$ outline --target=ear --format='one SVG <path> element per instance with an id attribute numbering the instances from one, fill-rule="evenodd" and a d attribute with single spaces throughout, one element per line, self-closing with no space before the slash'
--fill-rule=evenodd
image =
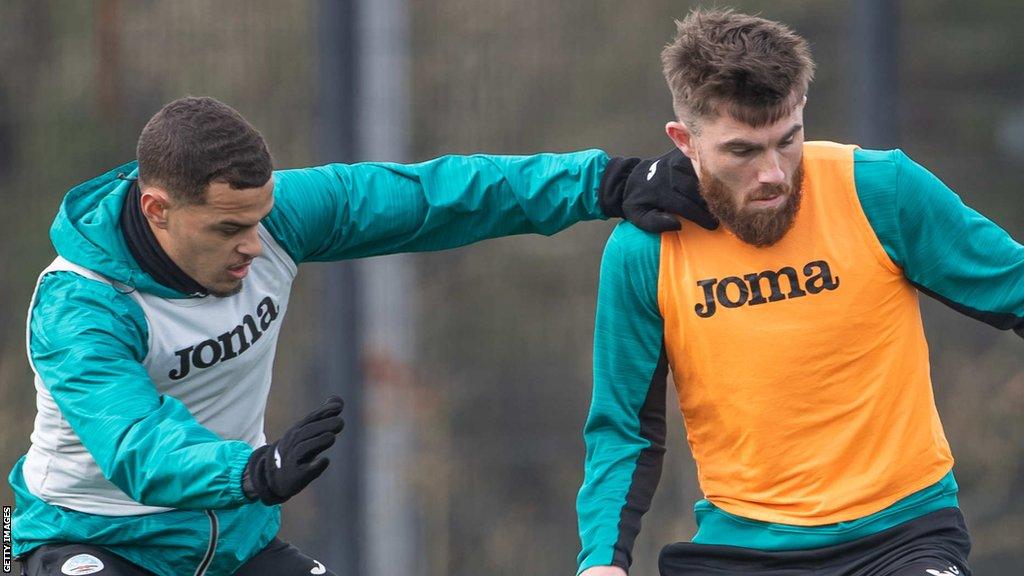
<path id="1" fill-rule="evenodd" d="M 147 220 L 154 226 L 161 229 L 167 229 L 168 213 L 171 204 L 167 193 L 162 189 L 155 187 L 147 187 L 142 189 L 140 201 L 142 211 Z"/>
<path id="2" fill-rule="evenodd" d="M 696 169 L 699 163 L 699 157 L 692 130 L 683 122 L 675 121 L 671 121 L 666 124 L 665 129 L 666 133 L 680 151 L 691 160 Z"/>

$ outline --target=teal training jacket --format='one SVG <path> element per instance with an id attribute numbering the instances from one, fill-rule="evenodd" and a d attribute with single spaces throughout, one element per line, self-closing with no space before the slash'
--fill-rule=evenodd
<path id="1" fill-rule="evenodd" d="M 277 338 L 297 264 L 451 248 L 498 236 L 528 233 L 553 234 L 579 221 L 602 218 L 597 192 L 608 157 L 598 150 L 576 153 L 523 156 L 449 156 L 414 165 L 384 163 L 340 164 L 275 172 L 274 208 L 258 227 L 265 253 L 254 262 L 240 294 L 226 298 L 193 298 L 159 285 L 133 261 L 119 228 L 119 215 L 137 170 L 134 161 L 69 190 L 52 227 L 51 238 L 59 258 L 41 274 L 29 313 L 27 336 L 39 410 L 29 452 L 16 464 L 8 477 L 17 499 L 12 522 L 13 553 L 19 557 L 50 541 L 97 544 L 159 575 L 230 574 L 273 539 L 279 528 L 279 509 L 245 499 L 239 480 L 252 449 L 264 443 L 263 418 Z"/>

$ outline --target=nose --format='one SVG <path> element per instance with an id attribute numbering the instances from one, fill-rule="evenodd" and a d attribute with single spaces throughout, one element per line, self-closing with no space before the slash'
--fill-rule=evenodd
<path id="1" fill-rule="evenodd" d="M 254 259 L 258 257 L 262 254 L 262 244 L 258 235 L 257 228 L 255 226 L 247 232 L 238 246 L 237 251 L 243 255 L 250 259 Z"/>
<path id="2" fill-rule="evenodd" d="M 781 184 L 785 182 L 785 174 L 782 169 L 780 160 L 777 154 L 773 153 L 765 154 L 766 160 L 764 165 L 760 167 L 758 174 L 758 179 L 761 184 Z"/>

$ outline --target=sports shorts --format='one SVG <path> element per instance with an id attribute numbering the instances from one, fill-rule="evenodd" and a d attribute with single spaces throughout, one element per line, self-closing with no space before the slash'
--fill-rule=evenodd
<path id="1" fill-rule="evenodd" d="M 73 543 L 56 543 L 41 546 L 20 559 L 22 566 L 22 576 L 54 576 L 95 574 L 99 576 L 154 576 L 151 572 L 131 563 L 99 546 Z M 320 574 L 326 576 L 337 576 L 318 561 L 305 555 L 294 546 L 275 538 L 267 546 L 235 572 L 235 576 L 305 576 Z"/>
<path id="2" fill-rule="evenodd" d="M 663 547 L 659 558 L 659 569 L 662 576 L 728 576 L 745 575 L 770 576 L 971 576 L 967 561 L 971 545 L 962 514 L 958 508 L 945 508 L 906 522 L 881 532 L 838 545 L 806 550 L 786 551 L 763 551 L 749 548 L 680 542 Z"/>

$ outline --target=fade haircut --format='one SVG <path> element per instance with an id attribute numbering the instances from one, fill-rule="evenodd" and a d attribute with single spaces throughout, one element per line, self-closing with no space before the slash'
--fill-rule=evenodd
<path id="1" fill-rule="evenodd" d="M 150 119 L 142 131 L 137 146 L 140 183 L 164 188 L 174 200 L 190 204 L 205 204 L 207 187 L 213 181 L 224 181 L 233 189 L 245 189 L 263 186 L 271 178 L 272 160 L 263 136 L 235 110 L 214 98 L 204 97 L 186 97 L 168 103 Z"/>
<path id="2" fill-rule="evenodd" d="M 755 128 L 770 125 L 786 117 L 805 96 L 814 72 L 814 65 L 807 42 L 781 23 L 735 12 L 729 9 L 705 11 L 693 10 L 683 21 L 676 21 L 677 33 L 675 40 L 664 48 L 661 55 L 664 74 L 673 98 L 673 108 L 678 120 L 690 125 L 690 130 L 698 130 L 699 120 L 717 118 L 724 113 Z"/>

